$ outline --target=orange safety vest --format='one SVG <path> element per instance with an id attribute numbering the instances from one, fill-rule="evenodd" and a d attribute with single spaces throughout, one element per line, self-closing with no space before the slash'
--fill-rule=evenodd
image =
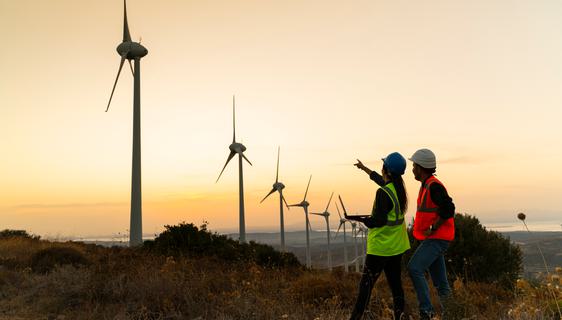
<path id="1" fill-rule="evenodd" d="M 417 209 L 413 227 L 413 235 L 418 240 L 425 240 L 426 238 L 433 239 L 438 239 L 450 241 L 454 240 L 454 219 L 452 218 L 447 219 L 441 226 L 428 237 L 423 234 L 430 226 L 436 222 L 439 217 L 437 213 L 438 207 L 432 200 L 430 194 L 430 185 L 433 183 L 438 183 L 444 187 L 442 183 L 434 176 L 430 176 L 421 187 L 418 195 L 417 204 Z"/>

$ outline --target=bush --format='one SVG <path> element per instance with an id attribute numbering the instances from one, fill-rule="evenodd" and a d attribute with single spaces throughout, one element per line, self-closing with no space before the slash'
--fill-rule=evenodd
<path id="1" fill-rule="evenodd" d="M 38 273 L 47 273 L 53 270 L 56 266 L 69 265 L 76 267 L 90 264 L 87 258 L 79 251 L 70 247 L 52 247 L 40 250 L 31 256 L 31 270 Z"/>
<path id="2" fill-rule="evenodd" d="M 16 230 L 7 229 L 0 231 L 0 239 L 17 238 L 23 238 L 35 240 L 39 240 L 41 238 L 38 236 L 36 236 L 28 234 L 27 231 L 23 230 Z"/>
<path id="3" fill-rule="evenodd" d="M 505 288 L 513 288 L 522 270 L 522 253 L 520 248 L 498 232 L 486 230 L 475 216 L 464 214 L 455 214 L 455 239 L 450 245 L 445 257 L 448 273 L 455 278 L 462 278 L 466 281 L 486 282 L 497 283 Z M 406 263 L 419 244 L 410 233 L 410 238 L 412 242 L 412 248 L 405 259 Z"/>
<path id="4" fill-rule="evenodd" d="M 229 261 L 250 261 L 262 266 L 275 267 L 290 267 L 301 266 L 294 254 L 277 251 L 269 245 L 259 244 L 252 241 L 249 243 L 241 243 L 226 236 L 208 232 L 205 224 L 199 228 L 190 223 L 180 223 L 179 225 L 171 226 L 165 226 L 166 230 L 159 235 L 152 241 L 144 241 L 144 248 L 160 254 L 174 256 L 214 256 Z"/>

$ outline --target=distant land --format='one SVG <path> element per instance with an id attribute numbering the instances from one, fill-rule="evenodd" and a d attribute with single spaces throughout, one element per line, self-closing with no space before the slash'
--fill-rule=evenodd
<path id="1" fill-rule="evenodd" d="M 530 233 L 526 231 L 512 231 L 504 232 L 499 228 L 499 232 L 521 247 L 523 254 L 523 263 L 524 267 L 523 274 L 524 278 L 534 278 L 546 271 L 537 246 L 540 246 L 550 271 L 557 267 L 562 267 L 562 231 L 534 231 Z M 327 257 L 326 230 L 312 230 L 310 234 L 312 264 L 314 268 L 322 269 L 327 268 Z M 301 262 L 305 262 L 306 233 L 302 231 L 292 231 L 285 233 L 287 251 L 294 253 Z M 332 260 L 334 266 L 342 266 L 344 262 L 344 247 L 343 234 L 341 230 L 335 239 L 335 229 L 331 234 Z M 270 245 L 280 250 L 280 234 L 276 232 L 255 232 L 246 234 L 248 240 Z M 65 239 L 67 240 L 79 241 L 107 246 L 123 246 L 127 244 L 127 236 L 119 235 L 114 237 L 86 238 Z M 355 268 L 354 262 L 356 258 L 354 242 L 350 230 L 347 230 L 347 241 L 348 259 L 351 270 Z M 365 252 L 365 240 L 361 235 L 356 238 L 358 253 Z M 234 239 L 238 238 L 238 233 L 229 233 L 228 236 Z M 154 238 L 154 235 L 145 235 L 145 240 Z"/>

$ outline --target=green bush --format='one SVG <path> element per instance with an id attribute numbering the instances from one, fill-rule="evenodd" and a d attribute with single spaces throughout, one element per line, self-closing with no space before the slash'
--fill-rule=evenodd
<path id="1" fill-rule="evenodd" d="M 455 238 L 450 245 L 445 256 L 448 273 L 454 278 L 461 278 L 466 281 L 487 282 L 496 283 L 505 288 L 513 288 L 522 270 L 522 253 L 520 248 L 498 232 L 486 230 L 476 217 L 466 214 L 455 214 Z M 407 262 L 419 244 L 410 232 L 410 239 L 412 248 L 407 254 L 404 260 Z"/>
<path id="2" fill-rule="evenodd" d="M 53 270 L 57 266 L 68 265 L 72 265 L 76 267 L 90 264 L 88 260 L 80 251 L 70 247 L 51 247 L 44 249 L 38 251 L 31 256 L 31 261 L 30 265 L 32 270 L 37 273 L 47 273 Z"/>
<path id="3" fill-rule="evenodd" d="M 204 224 L 199 228 L 192 224 L 184 222 L 173 226 L 165 226 L 166 230 L 159 235 L 152 241 L 144 241 L 144 248 L 151 251 L 161 254 L 173 256 L 214 256 L 229 261 L 250 261 L 262 266 L 275 267 L 281 267 L 285 266 L 289 267 L 301 266 L 294 254 L 276 251 L 272 246 L 257 243 L 252 241 L 248 243 L 241 243 L 227 237 L 227 236 L 209 232 Z"/>
<path id="4" fill-rule="evenodd" d="M 15 238 L 24 238 L 29 239 L 38 240 L 41 238 L 38 236 L 31 235 L 24 230 L 16 230 L 6 229 L 1 231 L 0 232 L 0 239 Z"/>
<path id="5" fill-rule="evenodd" d="M 522 254 L 521 249 L 507 238 L 498 232 L 486 230 L 475 216 L 460 214 L 455 216 L 455 239 L 451 244 L 447 256 L 449 260 L 449 265 L 456 274 L 466 279 L 481 282 L 495 282 L 505 287 L 513 287 L 522 270 Z"/>

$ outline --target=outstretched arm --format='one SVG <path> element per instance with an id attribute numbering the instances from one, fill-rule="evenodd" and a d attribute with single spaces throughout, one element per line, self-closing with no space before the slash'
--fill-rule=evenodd
<path id="1" fill-rule="evenodd" d="M 356 164 L 353 164 L 359 169 L 363 171 L 368 174 L 371 180 L 372 180 L 380 186 L 386 185 L 385 184 L 384 179 L 381 175 L 365 166 L 358 158 Z"/>

